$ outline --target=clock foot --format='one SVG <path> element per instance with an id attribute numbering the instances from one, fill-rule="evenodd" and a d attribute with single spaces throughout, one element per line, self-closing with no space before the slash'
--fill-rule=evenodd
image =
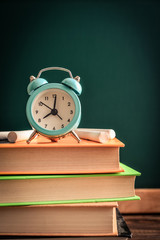
<path id="1" fill-rule="evenodd" d="M 69 132 L 71 133 L 72 137 L 78 141 L 79 144 L 81 142 L 81 140 L 78 136 L 74 131 Z"/>
<path id="2" fill-rule="evenodd" d="M 51 142 L 58 142 L 59 140 L 59 138 L 50 138 Z"/>
<path id="3" fill-rule="evenodd" d="M 32 134 L 31 134 L 29 138 L 26 142 L 29 144 L 32 140 L 38 136 L 38 133 L 35 129 Z"/>

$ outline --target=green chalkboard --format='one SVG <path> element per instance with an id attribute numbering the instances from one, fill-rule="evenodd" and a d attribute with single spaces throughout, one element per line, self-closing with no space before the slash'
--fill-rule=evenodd
<path id="1" fill-rule="evenodd" d="M 70 69 L 74 76 L 80 75 L 83 92 L 80 98 L 82 105 L 82 119 L 80 127 L 95 128 L 111 128 L 115 130 L 118 138 L 127 145 L 121 152 L 121 161 L 141 172 L 142 176 L 137 178 L 136 187 L 155 188 L 160 187 L 159 168 L 160 170 L 159 151 L 159 83 L 160 69 L 159 65 L 160 47 L 160 1 L 101 1 L 69 1 L 53 1 L 49 0 L 41 1 L 5 1 L 0 2 L 1 16 L 1 85 L 0 98 L 1 118 L 0 131 L 29 129 L 25 113 L 25 108 L 28 97 L 26 90 L 30 75 L 37 75 L 40 69 L 52 66 L 60 66 Z M 58 72 L 49 72 L 42 75 L 50 82 L 59 82 L 66 77 L 66 73 Z"/>

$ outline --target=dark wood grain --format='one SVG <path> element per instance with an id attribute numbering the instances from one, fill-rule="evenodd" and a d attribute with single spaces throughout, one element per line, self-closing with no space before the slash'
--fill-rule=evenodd
<path id="1" fill-rule="evenodd" d="M 132 234 L 132 239 L 135 240 L 156 240 L 160 239 L 160 215 L 123 215 L 124 218 L 133 235 Z"/>

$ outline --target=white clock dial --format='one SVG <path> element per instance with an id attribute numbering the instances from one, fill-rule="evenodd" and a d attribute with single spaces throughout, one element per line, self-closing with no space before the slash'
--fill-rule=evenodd
<path id="1" fill-rule="evenodd" d="M 58 89 L 48 89 L 38 94 L 36 98 L 34 100 L 32 106 L 32 114 L 35 122 L 41 127 L 48 130 L 58 130 L 63 128 L 67 126 L 72 120 L 74 116 L 75 112 L 75 105 L 73 100 L 71 96 L 66 92 L 62 90 Z"/>

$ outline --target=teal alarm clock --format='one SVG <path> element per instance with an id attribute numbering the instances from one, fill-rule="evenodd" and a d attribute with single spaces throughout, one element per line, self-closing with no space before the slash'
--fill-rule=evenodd
<path id="1" fill-rule="evenodd" d="M 26 110 L 27 119 L 34 130 L 33 132 L 27 141 L 29 143 L 39 134 L 49 138 L 53 141 L 56 141 L 69 133 L 80 142 L 78 135 L 74 131 L 78 126 L 80 122 L 81 118 L 81 106 L 80 101 L 78 97 L 82 92 L 82 88 L 79 82 L 81 78 L 78 76 L 73 78 L 71 71 L 67 69 L 59 67 L 51 67 L 40 70 L 36 78 L 33 76 L 30 77 L 30 82 L 27 89 L 28 93 L 30 96 L 27 103 Z M 49 83 L 43 78 L 39 78 L 43 71 L 48 71 L 50 70 L 59 70 L 68 72 L 70 77 L 65 79 L 60 83 Z"/>

